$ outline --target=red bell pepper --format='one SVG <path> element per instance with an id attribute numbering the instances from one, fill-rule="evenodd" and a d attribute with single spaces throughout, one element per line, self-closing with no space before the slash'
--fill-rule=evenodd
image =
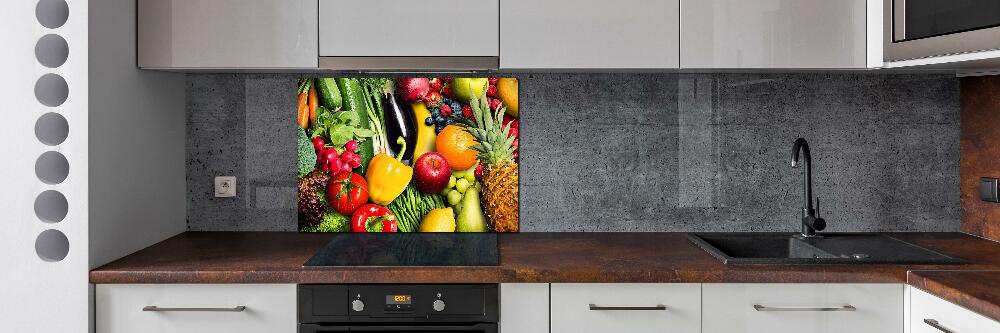
<path id="1" fill-rule="evenodd" d="M 352 216 L 352 222 L 351 226 L 352 232 L 396 232 L 398 231 L 396 218 L 388 208 L 374 204 L 366 204 L 355 210 Z"/>

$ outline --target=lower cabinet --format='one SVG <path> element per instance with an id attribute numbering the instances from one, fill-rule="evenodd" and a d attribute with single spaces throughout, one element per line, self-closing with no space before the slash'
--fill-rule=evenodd
<path id="1" fill-rule="evenodd" d="M 297 331 L 296 308 L 296 288 L 294 284 L 119 284 L 102 284 L 96 286 L 96 333 L 132 333 L 136 332 L 157 333 L 177 332 L 194 333 L 210 332 L 269 333 L 293 333 Z"/>
<path id="2" fill-rule="evenodd" d="M 916 288 L 908 287 L 910 312 L 908 325 L 910 329 L 909 333 L 939 333 L 943 332 L 966 333 L 993 333 L 1000 332 L 1000 322 L 995 321 L 955 304 L 949 302 Z"/>
<path id="3" fill-rule="evenodd" d="M 903 332 L 905 286 L 901 284 L 703 284 L 703 333 L 733 333 L 737 332 L 754 333 L 808 332 L 817 333 L 852 332 Z"/>
<path id="4" fill-rule="evenodd" d="M 551 332 L 625 332 L 636 333 L 651 332 L 696 333 L 701 331 L 701 284 L 551 284 Z"/>
<path id="5" fill-rule="evenodd" d="M 500 317 L 499 330 L 504 333 L 549 333 L 549 283 L 504 283 L 499 285 L 500 297 Z"/>

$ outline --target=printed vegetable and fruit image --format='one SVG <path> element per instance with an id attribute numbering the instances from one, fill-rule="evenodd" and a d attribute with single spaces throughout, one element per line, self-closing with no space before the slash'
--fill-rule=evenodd
<path id="1" fill-rule="evenodd" d="M 515 232 L 519 231 L 518 208 L 518 83 L 516 78 L 412 78 L 301 78 L 297 83 L 298 224 L 301 232 Z"/>

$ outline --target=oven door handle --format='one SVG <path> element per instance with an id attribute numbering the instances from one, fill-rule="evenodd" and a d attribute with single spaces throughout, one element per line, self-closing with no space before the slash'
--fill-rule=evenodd
<path id="1" fill-rule="evenodd" d="M 448 331 L 467 331 L 487 333 L 498 333 L 497 324 L 487 323 L 480 323 L 469 325 L 446 325 L 442 326 L 434 325 L 413 325 L 409 326 L 401 325 L 383 325 L 361 326 L 329 326 L 313 324 L 299 324 L 299 333 L 315 333 L 338 332 L 348 332 L 393 331 L 397 332 Z"/>
<path id="2" fill-rule="evenodd" d="M 377 331 L 383 332 L 387 331 L 410 332 L 414 332 L 429 331 L 433 332 L 440 331 L 470 331 L 488 333 L 497 333 L 497 325 L 488 323 L 479 323 L 470 325 L 443 325 L 445 326 L 431 325 L 426 326 L 418 325 L 411 326 L 403 325 L 361 326 L 350 326 L 349 331 L 354 332 Z"/>

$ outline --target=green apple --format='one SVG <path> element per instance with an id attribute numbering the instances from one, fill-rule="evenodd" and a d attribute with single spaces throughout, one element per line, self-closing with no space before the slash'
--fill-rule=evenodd
<path id="1" fill-rule="evenodd" d="M 488 78 L 456 78 L 451 80 L 451 90 L 454 95 L 460 102 L 469 103 L 472 97 L 469 92 L 474 92 L 476 97 L 477 98 L 482 96 L 488 85 Z"/>

